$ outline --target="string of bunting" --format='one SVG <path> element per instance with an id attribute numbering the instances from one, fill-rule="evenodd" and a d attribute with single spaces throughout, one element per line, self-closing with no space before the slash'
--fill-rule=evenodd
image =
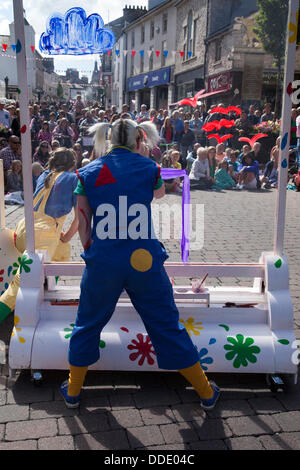
<path id="1" fill-rule="evenodd" d="M 173 51 L 165 50 L 147 50 L 149 51 L 142 50 L 136 51 L 138 50 L 121 50 L 117 49 L 113 51 L 109 50 L 106 54 L 110 56 L 114 54 L 119 58 L 122 52 L 125 57 L 129 52 L 134 58 L 138 52 L 142 58 L 146 51 L 150 57 L 154 52 L 158 59 L 162 54 L 166 59 L 170 53 L 175 54 L 179 54 L 182 59 L 184 55 L 184 51 L 180 50 L 180 51 L 171 50 Z M 8 54 L 10 47 L 14 53 L 18 53 L 18 44 L 13 44 L 9 46 L 8 44 L 2 43 L 2 52 L 5 53 L 0 55 L 12 58 L 16 57 Z M 50 57 L 44 57 L 40 58 L 32 57 L 34 58 L 27 57 L 27 60 L 38 60 L 42 61 L 51 59 L 58 56 L 52 56 Z M 30 49 L 34 55 L 35 50 L 35 46 L 31 44 Z M 188 58 L 192 58 L 192 51 L 188 51 L 187 54 Z"/>

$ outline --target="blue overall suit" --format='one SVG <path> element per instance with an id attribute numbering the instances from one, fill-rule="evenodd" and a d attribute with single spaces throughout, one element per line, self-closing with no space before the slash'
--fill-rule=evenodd
<path id="1" fill-rule="evenodd" d="M 186 330 L 179 322 L 179 313 L 174 301 L 172 286 L 163 265 L 168 256 L 160 242 L 152 236 L 151 207 L 155 186 L 160 177 L 160 169 L 156 163 L 123 147 L 116 147 L 106 156 L 100 158 L 78 171 L 79 184 L 83 189 L 93 213 L 92 245 L 81 255 L 86 264 L 81 283 L 81 293 L 75 326 L 70 340 L 69 351 L 69 362 L 72 366 L 81 367 L 89 366 L 97 362 L 100 356 L 99 341 L 102 330 L 110 320 L 122 290 L 126 290 L 136 310 L 141 317 L 156 353 L 159 368 L 169 370 L 178 370 L 187 368 L 199 361 L 197 351 Z M 137 213 L 147 213 L 139 227 L 140 239 L 135 236 L 137 228 Z M 123 208 L 126 200 L 128 212 Z M 105 232 L 110 233 L 105 239 Z"/>

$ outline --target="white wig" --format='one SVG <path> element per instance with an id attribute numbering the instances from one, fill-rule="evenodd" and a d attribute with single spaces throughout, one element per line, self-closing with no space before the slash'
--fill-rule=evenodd
<path id="1" fill-rule="evenodd" d="M 110 146 L 124 146 L 131 149 L 135 148 L 138 140 L 145 140 L 151 149 L 158 144 L 160 138 L 155 125 L 149 121 L 138 124 L 134 121 L 130 119 L 117 119 L 112 125 L 108 123 L 102 123 L 96 124 L 89 129 L 89 133 L 94 135 L 94 141 L 95 151 L 98 157 L 104 155 L 107 149 L 107 137 L 110 141 Z"/>

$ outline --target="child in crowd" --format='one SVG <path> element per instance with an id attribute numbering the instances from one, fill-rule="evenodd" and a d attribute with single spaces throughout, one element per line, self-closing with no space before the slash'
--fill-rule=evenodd
<path id="1" fill-rule="evenodd" d="M 216 146 L 216 158 L 218 163 L 220 163 L 226 157 L 225 152 L 225 148 L 226 148 L 224 143 L 221 143 Z"/>
<path id="2" fill-rule="evenodd" d="M 207 152 L 209 161 L 210 175 L 211 178 L 214 178 L 218 163 L 216 157 L 216 148 L 212 146 L 210 146 L 209 148 L 208 146 Z"/>
<path id="3" fill-rule="evenodd" d="M 237 189 L 257 189 L 259 182 L 259 166 L 258 162 L 254 159 L 254 155 L 252 151 L 243 158 L 242 163 L 243 167 L 241 171 L 239 172 L 238 176 L 238 180 Z"/>
<path id="4" fill-rule="evenodd" d="M 52 138 L 52 134 L 50 130 L 49 123 L 46 121 L 44 121 L 42 125 L 42 127 L 38 134 L 38 141 L 41 143 L 46 141 L 49 144 L 51 144 Z"/>
<path id="5" fill-rule="evenodd" d="M 51 133 L 51 135 L 56 126 L 57 125 L 56 120 L 56 116 L 55 112 L 51 112 L 50 114 L 49 129 Z"/>
<path id="6" fill-rule="evenodd" d="M 172 164 L 173 168 L 181 170 L 182 168 L 181 164 L 179 163 L 180 157 L 180 152 L 175 150 L 174 150 L 170 152 L 171 160 L 172 160 Z"/>
<path id="7" fill-rule="evenodd" d="M 201 146 L 199 143 L 195 143 L 193 147 L 193 150 L 187 155 L 186 164 L 186 171 L 187 171 L 189 175 L 193 164 L 197 157 L 197 151 Z M 213 146 L 212 148 L 214 148 Z"/>
<path id="8" fill-rule="evenodd" d="M 12 163 L 11 168 L 8 172 L 7 174 L 6 191 L 9 193 L 17 192 L 19 191 L 23 191 L 23 185 L 22 168 L 22 164 L 20 160 L 14 160 Z"/>
<path id="9" fill-rule="evenodd" d="M 228 162 L 225 158 L 223 161 L 219 163 L 218 168 L 218 169 L 215 174 L 215 182 L 213 186 L 213 189 L 219 190 L 226 189 L 231 189 L 235 188 L 236 184 L 234 180 L 230 175 L 229 170 L 229 164 Z"/>
<path id="10" fill-rule="evenodd" d="M 251 147 L 248 145 L 244 145 L 242 148 L 242 153 L 240 153 L 239 158 L 239 162 L 242 163 L 242 159 L 251 152 Z"/>
<path id="11" fill-rule="evenodd" d="M 178 163 L 178 155 L 176 155 L 176 151 L 169 150 L 171 151 L 165 153 L 162 160 L 162 168 L 175 168 L 174 164 Z M 178 178 L 172 178 L 174 179 L 169 179 L 165 181 L 165 185 L 166 193 L 179 192 L 180 190 L 180 179 Z M 175 153 L 175 157 L 172 156 L 173 153 Z M 178 168 L 176 169 L 180 169 L 182 168 Z M 180 153 L 179 156 L 180 158 Z"/>
<path id="12" fill-rule="evenodd" d="M 35 192 L 37 183 L 39 176 L 43 173 L 44 169 L 42 165 L 38 162 L 34 162 L 32 165 L 32 174 L 33 188 L 33 192 Z"/>
<path id="13" fill-rule="evenodd" d="M 87 158 L 83 158 L 82 162 L 81 163 L 81 168 L 85 167 L 86 166 L 92 162 Z"/>

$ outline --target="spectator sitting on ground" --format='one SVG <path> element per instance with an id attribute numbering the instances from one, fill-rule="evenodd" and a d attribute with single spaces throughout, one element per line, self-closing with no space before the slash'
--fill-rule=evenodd
<path id="1" fill-rule="evenodd" d="M 251 147 L 247 144 L 242 147 L 242 154 L 241 152 L 238 159 L 240 163 L 242 163 L 242 159 L 251 152 Z"/>
<path id="2" fill-rule="evenodd" d="M 218 169 L 215 174 L 215 181 L 213 185 L 213 189 L 220 190 L 230 189 L 235 188 L 236 184 L 233 178 L 230 176 L 229 171 L 229 164 L 226 158 L 223 161 L 219 163 L 218 168 Z"/>
<path id="3" fill-rule="evenodd" d="M 226 148 L 224 143 L 221 143 L 216 146 L 216 159 L 219 164 L 226 156 L 225 153 L 225 148 Z"/>
<path id="4" fill-rule="evenodd" d="M 208 158 L 207 149 L 202 147 L 197 150 L 197 158 L 193 164 L 190 174 L 190 179 L 191 189 L 211 189 L 214 181 L 210 176 L 210 171 Z"/>
<path id="5" fill-rule="evenodd" d="M 276 146 L 274 146 L 271 152 L 271 156 L 270 160 L 266 165 L 263 176 L 260 179 L 262 186 L 263 189 L 270 189 L 271 187 L 276 188 L 278 183 L 278 167 L 279 155 L 280 141 L 280 137 L 278 137 L 276 141 Z"/>
<path id="6" fill-rule="evenodd" d="M 238 173 L 240 165 L 238 161 L 239 153 L 239 151 L 234 151 L 232 150 L 230 155 L 229 164 L 229 168 L 228 170 L 231 177 L 236 181 L 237 181 L 238 177 Z"/>
<path id="7" fill-rule="evenodd" d="M 259 179 L 259 166 L 257 161 L 255 161 L 254 153 L 251 152 L 243 157 L 242 162 L 243 168 L 239 171 L 238 178 L 237 189 L 258 189 L 260 184 Z"/>
<path id="8" fill-rule="evenodd" d="M 202 146 L 198 143 L 195 143 L 193 147 L 193 150 L 187 155 L 186 164 L 186 171 L 187 171 L 189 175 L 194 162 L 197 158 L 197 150 Z M 214 150 L 216 149 L 213 146 Z"/>
<path id="9" fill-rule="evenodd" d="M 181 164 L 179 163 L 180 157 L 180 152 L 175 150 L 171 150 L 169 155 L 171 159 L 172 165 L 173 168 L 181 170 L 182 168 Z"/>
<path id="10" fill-rule="evenodd" d="M 213 178 L 214 178 L 218 163 L 216 156 L 216 149 L 214 146 L 210 146 L 207 150 L 209 162 L 210 172 L 210 177 Z"/>
<path id="11" fill-rule="evenodd" d="M 165 181 L 165 187 L 166 193 L 167 193 L 177 192 L 178 182 L 176 178 L 172 178 Z M 164 153 L 162 160 L 162 168 L 173 168 L 173 162 L 170 154 L 171 152 L 172 151 L 168 151 Z"/>
<path id="12" fill-rule="evenodd" d="M 23 191 L 23 185 L 22 168 L 22 164 L 20 160 L 15 160 L 12 162 L 11 169 L 7 172 L 6 192 L 11 193 L 21 191 Z"/>

